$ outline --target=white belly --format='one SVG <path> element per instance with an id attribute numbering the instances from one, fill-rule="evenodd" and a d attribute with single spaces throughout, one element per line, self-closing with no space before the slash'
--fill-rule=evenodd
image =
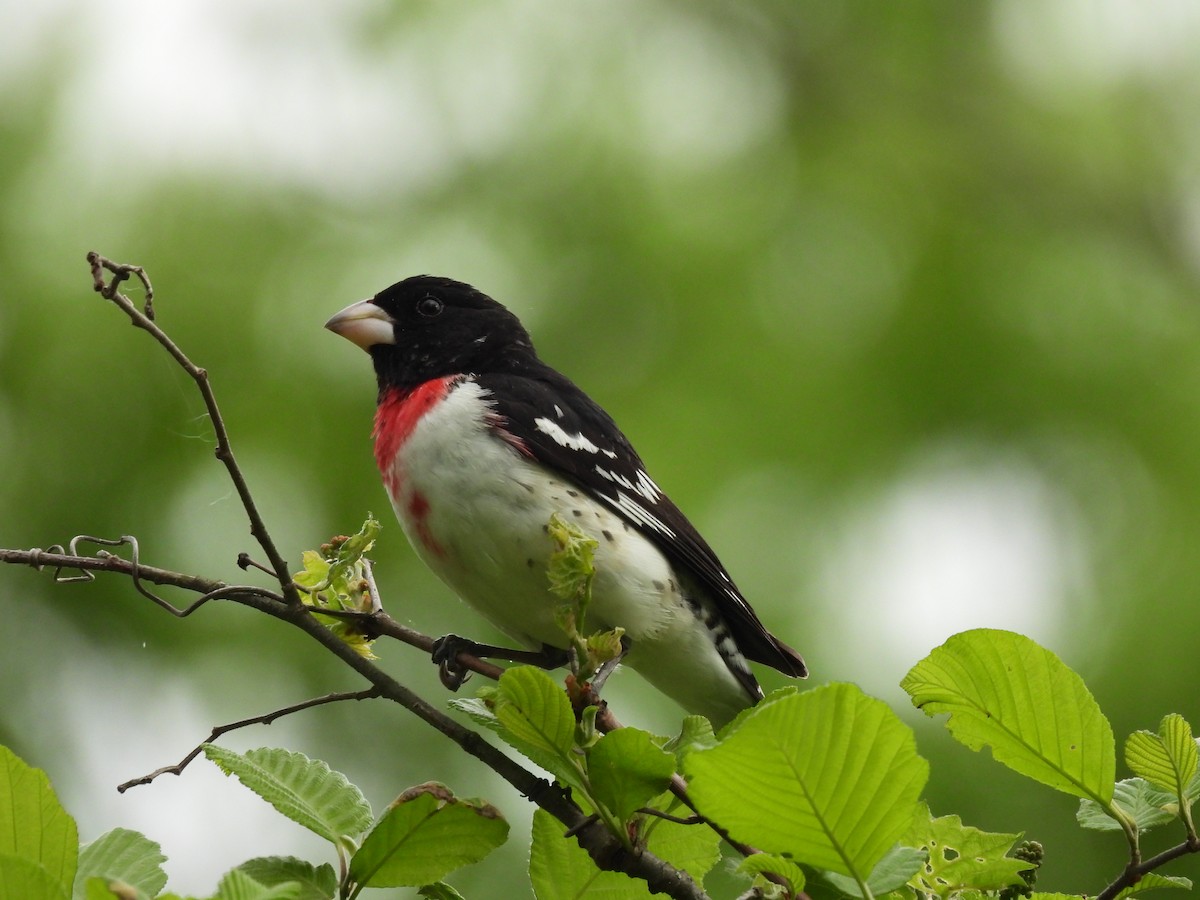
<path id="1" fill-rule="evenodd" d="M 651 638 L 665 630 L 677 616 L 690 618 L 669 564 L 659 550 L 620 518 L 572 484 L 555 479 L 492 433 L 479 413 L 484 393 L 475 382 L 464 382 L 420 420 L 399 454 L 392 504 L 406 534 L 423 561 L 465 600 L 505 633 L 533 648 L 544 643 L 563 647 L 566 638 L 554 623 L 553 610 L 560 601 L 549 592 L 545 566 L 554 547 L 545 527 L 554 513 L 565 517 L 598 542 L 589 629 L 623 626 L 632 640 Z"/>
<path id="2" fill-rule="evenodd" d="M 588 632 L 622 626 L 634 646 L 626 661 L 656 686 L 691 710 L 723 722 L 750 700 L 718 654 L 703 624 L 684 599 L 685 591 L 695 597 L 690 585 L 681 585 L 662 551 L 621 518 L 571 482 L 556 479 L 500 438 L 485 423 L 485 390 L 466 380 L 418 421 L 385 479 L 393 488 L 391 502 L 404 531 L 421 559 L 465 601 L 507 635 L 529 647 L 566 646 L 566 637 L 554 621 L 554 608 L 562 602 L 550 592 L 545 568 L 554 545 L 545 527 L 556 512 L 597 541 L 596 572 L 586 626 Z"/>

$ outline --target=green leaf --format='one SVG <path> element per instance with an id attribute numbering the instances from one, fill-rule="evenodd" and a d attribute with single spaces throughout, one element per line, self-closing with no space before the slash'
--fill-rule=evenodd
<path id="1" fill-rule="evenodd" d="M 363 556 L 372 549 L 382 526 L 369 514 L 357 535 L 336 537 L 321 547 L 321 552 L 306 550 L 302 555 L 302 570 L 293 576 L 294 583 L 302 589 L 301 598 L 306 605 L 313 607 L 317 618 L 336 635 L 367 659 L 375 659 L 371 647 L 375 638 L 364 631 L 361 622 L 322 615 L 316 610 L 329 609 L 344 611 L 371 612 L 376 599 L 370 596 L 367 563 Z"/>
<path id="2" fill-rule="evenodd" d="M 769 874 L 783 878 L 788 883 L 789 895 L 796 894 L 803 890 L 806 882 L 804 872 L 790 859 L 773 854 L 757 853 L 743 859 L 738 865 L 736 871 L 752 878 Z"/>
<path id="3" fill-rule="evenodd" d="M 31 858 L 0 852 L 0 900 L 68 900 L 69 895 L 57 875 L 50 872 L 42 864 Z"/>
<path id="4" fill-rule="evenodd" d="M 660 748 L 649 733 L 635 728 L 625 727 L 605 735 L 588 752 L 588 776 L 596 798 L 623 821 L 666 789 L 675 770 L 675 758 L 672 754 Z"/>
<path id="5" fill-rule="evenodd" d="M 1142 876 L 1136 885 L 1123 889 L 1114 900 L 1124 900 L 1124 898 L 1138 896 L 1151 890 L 1160 889 L 1191 889 L 1193 885 L 1190 879 L 1180 876 L 1166 876 L 1153 872 Z"/>
<path id="6" fill-rule="evenodd" d="M 452 885 L 442 881 L 431 884 L 422 886 L 418 890 L 418 896 L 435 900 L 466 900 Z"/>
<path id="7" fill-rule="evenodd" d="M 281 749 L 261 748 L 242 754 L 211 744 L 202 746 L 206 756 L 228 775 L 232 775 L 290 819 L 337 845 L 342 843 L 344 837 L 355 837 L 370 827 L 372 816 L 369 805 L 359 790 L 340 773 L 333 771 L 322 761 L 310 759 L 302 754 Z"/>
<path id="8" fill-rule="evenodd" d="M 1080 677 L 1053 654 L 1022 635 L 998 630 L 978 629 L 953 636 L 912 669 L 901 683 L 915 705 L 929 715 L 950 714 L 947 726 L 956 739 L 975 750 L 989 744 L 996 759 L 1020 773 L 1059 790 L 1106 804 L 1112 797 L 1115 775 L 1115 752 L 1112 729 Z"/>
<path id="9" fill-rule="evenodd" d="M 640 819 L 639 839 L 643 840 L 647 850 L 679 869 L 686 872 L 700 884 L 720 858 L 720 838 L 711 828 L 692 825 L 684 825 L 653 816 L 646 815 Z M 647 806 L 683 817 L 692 812 L 668 791 L 650 801 Z"/>
<path id="10" fill-rule="evenodd" d="M 84 900 L 149 900 L 149 895 L 120 880 L 103 878 L 98 876 L 90 876 L 82 882 Z M 160 895 L 160 900 L 168 900 L 170 895 Z"/>
<path id="11" fill-rule="evenodd" d="M 1120 781 L 1115 785 L 1112 804 L 1120 809 L 1136 826 L 1140 833 L 1177 818 L 1177 800 L 1174 795 L 1158 790 L 1143 778 L 1133 778 Z M 1081 800 L 1076 815 L 1077 821 L 1082 827 L 1104 831 L 1123 831 L 1121 824 L 1096 802 L 1086 798 Z"/>
<path id="12" fill-rule="evenodd" d="M 1013 885 L 1024 886 L 1025 882 L 1018 873 L 1034 868 L 1030 862 L 1007 856 L 1022 834 L 991 833 L 963 824 L 959 816 L 945 816 L 928 820 L 921 846 L 928 855 L 927 863 L 913 874 L 910 885 L 919 891 L 944 897 L 963 890 L 994 891 Z"/>
<path id="13" fill-rule="evenodd" d="M 715 747 L 686 754 L 690 796 L 704 816 L 720 823 L 738 839 L 769 853 L 789 854 L 799 862 L 865 880 L 873 868 L 911 824 L 917 799 L 928 777 L 928 763 L 917 755 L 913 733 L 884 702 L 867 696 L 852 684 L 832 684 L 801 694 L 792 694 L 761 704 Z"/>
<path id="14" fill-rule="evenodd" d="M 559 598 L 582 607 L 578 626 L 581 631 L 584 626 L 582 613 L 590 596 L 591 583 L 595 574 L 594 553 L 599 543 L 573 524 L 555 512 L 547 525 L 547 531 L 556 546 L 548 559 L 547 572 L 551 591 Z"/>
<path id="15" fill-rule="evenodd" d="M 500 678 L 492 696 L 497 734 L 540 767 L 551 773 L 564 783 L 582 790 L 585 786 L 579 757 L 574 750 L 575 719 L 570 703 L 563 690 L 543 671 L 531 666 L 517 666 L 507 670 Z"/>
<path id="16" fill-rule="evenodd" d="M 166 884 L 167 876 L 161 865 L 166 861 L 159 845 L 137 832 L 117 827 L 81 848 L 73 893 L 74 900 L 86 900 L 86 881 L 94 875 L 108 879 L 117 879 L 138 889 L 151 897 L 156 896 Z"/>
<path id="17" fill-rule="evenodd" d="M 563 825 L 539 807 L 534 811 L 529 870 L 530 878 L 537 900 L 619 900 L 650 900 L 651 896 L 645 882 L 633 879 L 621 873 L 599 870 L 586 851 L 582 849 L 574 838 L 565 837 Z"/>
<path id="18" fill-rule="evenodd" d="M 66 895 L 71 891 L 77 865 L 79 845 L 76 824 L 60 804 L 45 772 L 31 767 L 6 747 L 0 745 L 0 854 L 25 859 L 40 866 L 48 878 L 60 887 Z M 28 878 L 40 878 L 44 876 L 30 874 L 22 867 Z"/>
<path id="19" fill-rule="evenodd" d="M 289 882 L 295 883 L 301 887 L 296 900 L 329 900 L 337 892 L 337 877 L 332 867 L 327 863 L 315 868 L 310 862 L 292 857 L 259 857 L 247 861 L 236 867 L 262 885 L 272 887 Z"/>
<path id="20" fill-rule="evenodd" d="M 239 869 L 233 869 L 224 876 L 218 886 L 218 890 L 214 900 L 298 900 L 301 889 L 299 884 L 289 882 L 268 887 L 261 884 Z"/>
<path id="21" fill-rule="evenodd" d="M 1158 735 L 1144 730 L 1135 732 L 1127 739 L 1125 747 L 1125 762 L 1135 774 L 1144 778 L 1155 786 L 1180 798 L 1185 797 L 1189 785 L 1197 773 L 1198 763 L 1197 747 L 1189 723 L 1179 714 L 1169 714 L 1162 719 Z"/>
<path id="22" fill-rule="evenodd" d="M 879 897 L 906 885 L 922 867 L 928 856 L 924 850 L 906 846 L 896 845 L 878 862 L 866 880 L 866 886 L 873 897 Z M 824 872 L 825 879 L 845 894 L 852 897 L 862 897 L 866 896 L 853 879 L 834 872 Z"/>
<path id="23" fill-rule="evenodd" d="M 458 799 L 444 786 L 433 782 L 408 789 L 393 804 L 366 838 L 351 860 L 350 873 L 356 882 L 370 887 L 419 886 L 437 881 L 453 870 L 477 862 L 506 840 L 510 827 L 495 807 L 482 802 Z"/>
<path id="24" fill-rule="evenodd" d="M 680 734 L 668 741 L 663 748 L 676 754 L 678 759 L 682 761 L 683 755 L 690 750 L 710 748 L 716 745 L 717 741 L 711 722 L 705 717 L 698 715 L 689 715 L 684 718 L 681 729 Z"/>

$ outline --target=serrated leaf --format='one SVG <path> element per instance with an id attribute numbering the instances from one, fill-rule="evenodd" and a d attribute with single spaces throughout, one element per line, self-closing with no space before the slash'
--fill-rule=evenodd
<path id="1" fill-rule="evenodd" d="M 258 857 L 245 862 L 236 867 L 262 885 L 272 887 L 289 882 L 297 884 L 300 889 L 296 900 L 329 900 L 337 892 L 337 877 L 332 867 L 328 863 L 317 867 L 306 861 L 293 857 Z"/>
<path id="2" fill-rule="evenodd" d="M 995 891 L 1012 885 L 1021 886 L 1026 885 L 1019 873 L 1033 868 L 1030 862 L 1007 856 L 1022 834 L 991 833 L 963 824 L 957 815 L 929 819 L 921 846 L 929 854 L 925 865 L 915 872 L 910 883 L 917 890 L 942 897 L 968 890 Z"/>
<path id="3" fill-rule="evenodd" d="M 927 858 L 927 853 L 923 850 L 908 846 L 896 845 L 878 862 L 866 880 L 866 885 L 872 897 L 880 897 L 905 885 L 921 869 Z M 847 876 L 827 871 L 824 878 L 849 897 L 861 897 L 865 896 L 855 881 Z"/>
<path id="4" fill-rule="evenodd" d="M 234 869 L 227 873 L 221 880 L 214 900 L 298 900 L 301 888 L 298 884 L 290 882 L 269 887 L 261 884 L 239 869 Z"/>
<path id="5" fill-rule="evenodd" d="M 137 832 L 117 827 L 81 848 L 73 891 L 74 900 L 86 900 L 86 880 L 93 876 L 119 880 L 135 887 L 151 897 L 157 896 L 167 882 L 167 876 L 161 865 L 166 861 L 159 845 Z"/>
<path id="6" fill-rule="evenodd" d="M 976 751 L 989 744 L 995 759 L 1026 776 L 1064 792 L 1107 804 L 1112 796 L 1115 774 L 1115 750 L 1111 726 L 1080 677 L 1052 653 L 1022 635 L 1000 630 L 978 629 L 955 635 L 910 670 L 901 684 L 917 707 L 930 715 L 949 714 L 947 726 L 956 739 Z"/>
<path id="7" fill-rule="evenodd" d="M 531 883 L 537 900 L 650 900 L 651 894 L 644 883 L 617 872 L 599 870 L 586 851 L 581 848 L 574 838 L 565 837 L 563 824 L 540 808 L 534 811 L 529 869 Z"/>
<path id="8" fill-rule="evenodd" d="M 1191 889 L 1193 885 L 1190 879 L 1180 876 L 1167 876 L 1152 872 L 1143 875 L 1136 885 L 1124 889 L 1116 896 L 1115 900 L 1121 900 L 1125 898 L 1138 896 L 1151 890 L 1162 889 Z"/>
<path id="9" fill-rule="evenodd" d="M 79 847 L 76 823 L 61 806 L 45 772 L 28 765 L 8 748 L 0 745 L 0 854 L 22 858 L 37 864 L 67 895 L 71 891 L 76 871 Z M 28 878 L 41 878 L 37 874 Z"/>
<path id="10" fill-rule="evenodd" d="M 603 737 L 587 752 L 588 777 L 596 799 L 623 821 L 666 789 L 675 770 L 675 759 L 673 755 L 660 748 L 649 733 L 635 728 L 626 727 L 611 732 Z"/>
<path id="11" fill-rule="evenodd" d="M 1120 809 L 1136 826 L 1140 832 L 1145 832 L 1156 826 L 1176 819 L 1177 800 L 1173 795 L 1155 788 L 1143 778 L 1132 778 L 1120 781 L 1115 785 L 1112 804 Z M 1123 831 L 1121 824 L 1109 815 L 1107 811 L 1096 802 L 1086 798 L 1081 800 L 1076 815 L 1078 823 L 1085 828 L 1104 831 Z"/>
<path id="12" fill-rule="evenodd" d="M 1197 773 L 1198 763 L 1197 749 L 1190 725 L 1183 717 L 1176 714 L 1169 714 L 1161 721 L 1158 735 L 1147 731 L 1137 731 L 1128 737 L 1125 747 L 1125 762 L 1135 774 L 1144 778 L 1156 787 L 1180 797 L 1185 797 L 1188 786 Z"/>
<path id="13" fill-rule="evenodd" d="M 884 702 L 867 696 L 853 684 L 832 684 L 801 694 L 792 694 L 759 706 L 714 748 L 686 754 L 690 797 L 705 816 L 722 824 L 734 837 L 765 852 L 787 854 L 802 863 L 864 879 L 911 823 L 915 805 L 928 776 L 928 763 L 917 755 L 913 733 Z"/>
<path id="14" fill-rule="evenodd" d="M 204 754 L 227 775 L 234 775 L 247 787 L 269 803 L 285 816 L 335 844 L 341 844 L 343 837 L 355 837 L 370 827 L 372 816 L 370 807 L 360 791 L 341 774 L 319 760 L 313 760 L 300 753 L 281 749 L 261 748 L 242 754 L 211 744 L 204 744 Z"/>
<path id="15" fill-rule="evenodd" d="M 459 799 L 441 784 L 429 783 L 408 790 L 391 806 L 351 859 L 350 874 L 357 883 L 373 887 L 418 886 L 438 881 L 455 869 L 477 862 L 506 840 L 510 827 L 495 807 L 482 802 Z"/>
<path id="16" fill-rule="evenodd" d="M 40 863 L 33 859 L 0 851 L 0 900 L 30 900 L 35 897 L 39 900 L 68 900 L 69 896 L 59 879 L 58 875 L 49 871 Z"/>
<path id="17" fill-rule="evenodd" d="M 563 690 L 542 670 L 529 666 L 517 666 L 507 670 L 500 678 L 492 696 L 496 732 L 507 742 L 535 763 L 569 786 L 584 789 L 584 782 L 579 760 L 574 748 L 575 719 L 570 703 Z"/>

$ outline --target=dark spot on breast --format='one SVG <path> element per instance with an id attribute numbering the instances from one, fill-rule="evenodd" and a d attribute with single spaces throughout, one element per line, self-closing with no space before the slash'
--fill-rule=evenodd
<path id="1" fill-rule="evenodd" d="M 607 541 L 612 542 L 614 539 L 613 534 L 608 530 L 603 530 L 602 534 Z"/>
<path id="2" fill-rule="evenodd" d="M 659 580 L 653 580 L 652 584 L 656 591 L 663 591 L 665 586 L 663 582 Z"/>
<path id="3" fill-rule="evenodd" d="M 583 511 L 579 509 L 572 509 L 572 515 L 577 518 L 584 516 L 583 515 Z"/>
<path id="4" fill-rule="evenodd" d="M 567 493 L 569 497 L 575 498 L 579 496 L 579 492 L 574 490 L 568 490 Z"/>
<path id="5" fill-rule="evenodd" d="M 628 532 L 632 529 L 628 522 L 623 522 L 623 527 L 626 532 Z"/>

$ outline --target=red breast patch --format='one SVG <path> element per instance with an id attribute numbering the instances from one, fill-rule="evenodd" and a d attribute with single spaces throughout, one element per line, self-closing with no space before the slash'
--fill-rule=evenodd
<path id="1" fill-rule="evenodd" d="M 393 466 L 397 453 L 411 434 L 418 421 L 448 394 L 453 384 L 461 376 L 446 376 L 427 381 L 413 388 L 394 388 L 387 392 L 378 405 L 372 434 L 377 465 L 389 490 L 395 495 L 394 485 L 388 482 L 393 476 Z"/>

